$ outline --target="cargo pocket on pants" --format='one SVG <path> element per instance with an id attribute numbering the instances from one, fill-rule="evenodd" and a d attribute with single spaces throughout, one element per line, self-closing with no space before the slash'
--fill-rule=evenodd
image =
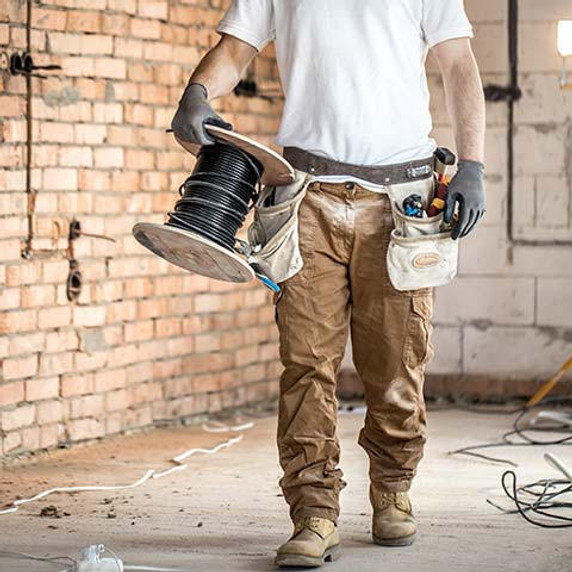
<path id="1" fill-rule="evenodd" d="M 410 299 L 410 309 L 407 326 L 407 333 L 403 351 L 403 359 L 405 366 L 414 367 L 427 364 L 430 360 L 432 356 L 432 350 L 430 342 L 430 337 L 432 330 L 431 320 L 432 312 L 432 295 L 417 296 L 413 295 Z"/>

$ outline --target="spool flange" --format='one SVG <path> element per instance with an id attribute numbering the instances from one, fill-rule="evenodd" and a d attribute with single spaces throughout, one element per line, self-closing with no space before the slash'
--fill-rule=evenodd
<path id="1" fill-rule="evenodd" d="M 265 185 L 287 185 L 293 182 L 295 177 L 295 173 L 293 168 L 283 157 L 273 150 L 241 134 L 213 125 L 206 124 L 205 127 L 212 136 L 232 144 L 246 152 L 254 157 L 263 165 L 264 171 L 260 182 Z M 174 136 L 178 143 L 186 150 L 196 156 L 200 150 L 201 146 L 196 144 L 183 141 Z"/>
<path id="2" fill-rule="evenodd" d="M 191 272 L 219 280 L 230 282 L 248 282 L 255 278 L 255 273 L 247 262 L 237 254 L 195 233 L 170 226 L 154 223 L 137 223 L 133 228 L 133 234 L 138 242 L 157 255 L 171 263 Z"/>

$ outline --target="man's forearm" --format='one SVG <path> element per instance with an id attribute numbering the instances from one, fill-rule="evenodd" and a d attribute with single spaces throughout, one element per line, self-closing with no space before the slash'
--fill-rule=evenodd
<path id="1" fill-rule="evenodd" d="M 468 38 L 459 38 L 440 43 L 433 48 L 441 73 L 444 85 L 448 111 L 452 120 L 458 154 L 460 159 L 477 161 L 482 163 L 484 159 L 485 119 L 485 103 L 483 89 L 477 64 Z"/>
<path id="2" fill-rule="evenodd" d="M 443 76 L 447 105 L 452 120 L 456 142 L 457 151 L 460 159 L 484 162 L 485 128 L 485 102 L 482 85 L 477 65 L 472 53 L 468 53 L 462 58 L 452 63 L 449 69 L 443 72 Z"/>
<path id="3" fill-rule="evenodd" d="M 257 53 L 253 47 L 235 38 L 224 35 L 220 42 L 204 56 L 190 78 L 189 83 L 199 83 L 206 88 L 209 100 L 229 94 L 239 82 L 246 68 Z"/>

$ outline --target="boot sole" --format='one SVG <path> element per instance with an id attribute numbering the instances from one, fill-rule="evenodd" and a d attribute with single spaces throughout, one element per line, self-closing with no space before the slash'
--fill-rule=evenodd
<path id="1" fill-rule="evenodd" d="M 397 547 L 410 546 L 414 541 L 417 533 L 412 533 L 414 534 L 408 536 L 399 538 L 391 539 L 382 539 L 372 535 L 372 537 L 374 544 L 382 546 Z"/>
<path id="2" fill-rule="evenodd" d="M 327 549 L 321 557 L 311 557 L 302 555 L 290 554 L 278 555 L 275 560 L 275 564 L 280 568 L 315 568 L 323 566 L 327 562 L 332 562 L 338 559 L 340 554 L 340 548 L 338 544 Z"/>

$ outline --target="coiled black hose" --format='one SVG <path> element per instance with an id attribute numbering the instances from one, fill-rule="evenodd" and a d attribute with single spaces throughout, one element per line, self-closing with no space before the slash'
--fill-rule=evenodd
<path id="1" fill-rule="evenodd" d="M 218 141 L 214 144 L 203 146 L 197 156 L 197 161 L 192 173 L 179 189 L 180 198 L 175 205 L 174 210 L 168 213 L 169 219 L 165 224 L 198 234 L 229 250 L 234 251 L 237 233 L 244 222 L 257 191 L 264 168 L 259 161 L 241 149 L 233 145 Z"/>

